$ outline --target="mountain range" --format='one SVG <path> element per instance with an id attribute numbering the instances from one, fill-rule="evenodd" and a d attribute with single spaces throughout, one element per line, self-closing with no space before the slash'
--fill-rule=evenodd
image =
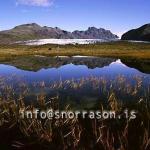
<path id="1" fill-rule="evenodd" d="M 150 41 L 150 23 L 148 24 L 146 24 L 136 29 L 133 29 L 129 31 L 122 35 L 121 39 L 123 40 L 127 40 L 140 41 Z"/>
<path id="2" fill-rule="evenodd" d="M 12 29 L 3 31 L 0 31 L 0 43 L 10 43 L 18 41 L 32 40 L 39 39 L 52 39 L 50 38 L 57 39 L 102 39 L 106 40 L 115 39 L 119 37 L 108 30 L 106 30 L 102 28 L 89 27 L 87 30 L 83 31 L 78 31 L 78 30 L 71 32 L 63 30 L 57 27 L 53 28 L 51 27 L 43 26 L 43 27 L 35 23 L 30 23 L 32 24 L 25 24 L 17 26 Z"/>

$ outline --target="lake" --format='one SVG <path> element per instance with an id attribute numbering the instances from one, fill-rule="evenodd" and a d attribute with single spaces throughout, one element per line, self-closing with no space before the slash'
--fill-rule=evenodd
<path id="1" fill-rule="evenodd" d="M 9 97 L 8 94 L 13 95 L 15 99 L 24 92 L 26 93 L 24 97 L 28 102 L 32 100 L 36 99 L 37 95 L 43 94 L 47 99 L 52 96 L 59 95 L 61 100 L 59 105 L 64 105 L 69 104 L 73 107 L 82 108 L 93 108 L 100 102 L 104 102 L 108 101 L 110 95 L 114 93 L 117 99 L 122 102 L 127 104 L 133 102 L 137 102 L 142 99 L 147 98 L 149 99 L 150 77 L 150 73 L 146 70 L 143 69 L 144 67 L 139 68 L 140 64 L 138 67 L 128 65 L 130 63 L 123 63 L 122 60 L 113 58 L 85 57 L 78 56 L 74 57 L 50 57 L 36 56 L 33 58 L 25 58 L 13 60 L 13 61 L 0 64 L 0 95 L 7 98 Z M 8 87 L 10 88 L 8 93 Z M 12 93 L 15 92 L 14 96 Z"/>

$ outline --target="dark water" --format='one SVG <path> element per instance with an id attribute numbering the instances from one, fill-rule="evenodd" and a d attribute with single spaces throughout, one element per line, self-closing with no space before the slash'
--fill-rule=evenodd
<path id="1" fill-rule="evenodd" d="M 95 103 L 90 105 L 95 105 L 99 99 L 108 99 L 110 92 L 115 92 L 118 98 L 122 100 L 138 100 L 142 97 L 149 99 L 149 91 L 148 91 L 150 84 L 150 74 L 139 71 L 139 69 L 129 67 L 125 64 L 119 59 L 99 58 L 74 58 L 70 60 L 66 58 L 64 59 L 55 60 L 51 66 L 43 67 L 42 66 L 36 70 L 34 70 L 35 67 L 33 66 L 33 70 L 28 71 L 28 69 L 19 69 L 20 67 L 15 67 L 16 65 L 12 66 L 13 64 L 10 65 L 6 64 L 0 64 L 0 77 L 5 81 L 6 85 L 10 85 L 15 88 L 22 82 L 30 86 L 28 93 L 28 97 L 30 95 L 35 95 L 41 92 L 43 92 L 50 96 L 55 93 L 60 93 L 63 103 L 72 103 L 75 105 L 81 105 L 81 103 L 91 103 L 89 102 Z M 84 81 L 83 86 L 76 88 L 72 88 L 72 84 L 79 84 Z M 58 85 L 61 81 L 63 85 L 64 83 L 63 87 L 52 88 L 51 85 L 56 84 Z M 136 88 L 137 93 L 133 96 L 132 94 Z M 72 81 L 73 83 L 66 84 L 65 80 L 66 81 Z M 44 88 L 40 86 L 40 83 L 44 83 Z M 1 89 L 1 95 L 4 89 L 4 85 Z M 34 87 L 33 84 L 37 84 Z M 102 83 L 105 82 L 105 85 Z M 130 92 L 127 90 L 130 89 Z"/>

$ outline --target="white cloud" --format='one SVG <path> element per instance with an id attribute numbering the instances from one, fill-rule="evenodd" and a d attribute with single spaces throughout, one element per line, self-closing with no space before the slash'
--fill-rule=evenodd
<path id="1" fill-rule="evenodd" d="M 17 0 L 16 4 L 19 5 L 23 5 L 36 6 L 48 7 L 52 5 L 53 4 L 53 0 Z"/>

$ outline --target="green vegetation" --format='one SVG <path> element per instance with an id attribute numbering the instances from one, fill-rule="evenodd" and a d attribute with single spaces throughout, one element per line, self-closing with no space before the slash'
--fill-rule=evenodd
<path id="1" fill-rule="evenodd" d="M 48 44 L 39 46 L 35 46 L 17 45 L 0 45 L 0 61 L 3 61 L 13 59 L 14 57 L 27 56 L 39 55 L 46 56 L 69 56 L 78 55 L 97 56 L 111 57 L 122 58 L 132 58 L 145 59 L 149 59 L 150 57 L 150 44 L 148 43 L 137 43 L 125 42 L 119 41 L 121 42 L 100 43 L 100 44 L 80 45 L 60 45 L 62 46 Z"/>

